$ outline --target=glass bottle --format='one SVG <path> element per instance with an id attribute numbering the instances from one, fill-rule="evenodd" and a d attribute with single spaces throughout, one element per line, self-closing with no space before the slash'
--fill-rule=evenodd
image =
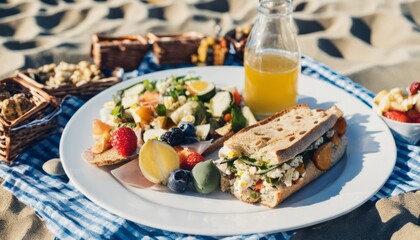
<path id="1" fill-rule="evenodd" d="M 297 83 L 300 70 L 300 53 L 294 30 L 292 18 L 292 10 L 293 12 L 292 0 L 260 0 L 258 9 L 259 13 L 258 19 L 251 32 L 245 48 L 244 62 L 245 72 L 245 102 L 259 118 L 270 115 L 285 108 L 296 104 L 297 96 Z"/>

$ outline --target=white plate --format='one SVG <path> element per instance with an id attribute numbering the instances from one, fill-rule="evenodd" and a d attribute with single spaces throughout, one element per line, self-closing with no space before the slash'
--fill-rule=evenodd
<path id="1" fill-rule="evenodd" d="M 93 119 L 99 117 L 99 110 L 104 102 L 111 100 L 116 91 L 132 84 L 141 79 L 161 79 L 170 75 L 180 75 L 193 72 L 201 76 L 203 80 L 212 81 L 218 86 L 234 85 L 242 89 L 243 85 L 244 72 L 242 67 L 197 67 L 163 71 L 150 74 L 122 83 L 110 88 L 88 101 L 69 121 L 61 138 L 60 153 L 66 173 L 75 186 L 93 202 L 122 217 L 144 225 L 166 230 L 191 234 L 210 235 L 228 235 L 283 231 L 300 228 L 322 222 L 342 215 L 358 207 L 374 195 L 386 181 L 391 173 L 396 160 L 396 148 L 392 135 L 381 119 L 359 100 L 342 90 L 326 82 L 301 75 L 299 82 L 300 102 L 307 103 L 312 107 L 326 107 L 336 104 L 344 111 L 348 124 L 347 136 L 349 140 L 346 157 L 331 170 L 309 185 L 289 198 L 274 209 L 243 203 L 224 193 L 218 191 L 209 195 L 190 194 L 180 194 L 138 189 L 122 185 L 109 172 L 110 168 L 97 168 L 84 161 L 81 157 L 82 152 L 94 143 L 91 135 Z"/>

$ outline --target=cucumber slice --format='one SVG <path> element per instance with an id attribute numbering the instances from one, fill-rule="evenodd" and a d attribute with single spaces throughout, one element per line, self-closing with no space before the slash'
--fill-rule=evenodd
<path id="1" fill-rule="evenodd" d="M 213 84 L 213 89 L 206 93 L 204 93 L 200 95 L 197 94 L 198 99 L 201 101 L 206 102 L 210 100 L 216 93 L 216 89 L 215 89 Z"/>
<path id="2" fill-rule="evenodd" d="M 125 96 L 135 95 L 138 95 L 144 92 L 145 88 L 145 87 L 142 83 L 138 83 L 138 84 L 132 86 L 124 90 L 123 94 L 123 98 Z"/>
<path id="3" fill-rule="evenodd" d="M 231 106 L 233 102 L 233 97 L 231 93 L 227 91 L 220 91 L 211 99 L 209 104 L 212 115 L 212 116 L 217 117 L 222 117 L 224 113 L 228 111 Z"/>
<path id="4" fill-rule="evenodd" d="M 145 91 L 145 86 L 141 83 L 139 83 L 128 88 L 123 91 L 121 102 L 122 105 L 125 109 L 128 108 L 134 104 L 136 104 L 138 101 L 138 96 Z"/>
<path id="5" fill-rule="evenodd" d="M 210 100 L 216 93 L 216 89 L 214 84 L 210 82 L 202 81 L 188 81 L 185 83 L 188 90 L 191 94 L 197 96 L 200 101 L 206 102 Z"/>
<path id="6" fill-rule="evenodd" d="M 210 124 L 203 124 L 205 125 L 200 125 L 196 126 L 196 133 L 197 137 L 201 138 L 199 139 L 205 140 L 207 137 L 210 131 Z"/>
<path id="7" fill-rule="evenodd" d="M 130 107 L 134 104 L 138 103 L 138 99 L 139 99 L 138 95 L 131 95 L 127 96 L 124 96 L 121 101 L 121 103 L 124 109 L 126 109 Z"/>

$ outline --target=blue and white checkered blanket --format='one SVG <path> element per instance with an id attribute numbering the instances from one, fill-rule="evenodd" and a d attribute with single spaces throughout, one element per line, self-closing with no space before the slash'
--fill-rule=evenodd
<path id="1" fill-rule="evenodd" d="M 61 111 L 58 116 L 59 120 L 59 131 L 29 148 L 21 154 L 13 165 L 0 164 L 0 177 L 4 179 L 3 187 L 13 193 L 19 200 L 35 209 L 36 213 L 46 222 L 48 227 L 58 239 L 139 239 L 146 236 L 159 239 L 168 238 L 212 239 L 212 237 L 198 236 L 192 236 L 155 229 L 131 222 L 113 214 L 93 203 L 70 184 L 66 176 L 58 177 L 53 177 L 45 173 L 42 169 L 43 163 L 49 159 L 59 157 L 59 144 L 62 130 L 73 114 L 83 105 L 84 101 L 74 97 L 68 97 L 63 102 Z M 407 144 L 396 138 L 398 152 L 396 165 L 392 174 L 380 191 L 370 201 L 420 189 L 420 147 Z M 338 74 L 327 67 L 303 56 L 302 61 L 302 73 L 306 75 L 321 79 L 345 90 L 369 106 L 374 94 L 345 77 Z M 280 233 L 266 235 L 262 234 L 256 234 L 241 236 L 226 237 L 226 239 L 258 239 L 262 237 L 269 239 L 288 239 L 294 232 L 278 232 Z M 146 60 L 139 68 L 139 74 L 142 74 L 162 69 Z M 234 61 L 232 65 L 239 65 Z"/>

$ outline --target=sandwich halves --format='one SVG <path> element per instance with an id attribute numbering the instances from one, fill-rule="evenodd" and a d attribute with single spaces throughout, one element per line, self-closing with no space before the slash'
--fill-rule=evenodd
<path id="1" fill-rule="evenodd" d="M 283 200 L 309 183 L 336 164 L 342 157 L 346 151 L 347 140 L 344 135 L 347 125 L 342 112 L 338 107 L 334 106 L 326 110 L 318 109 L 311 109 L 306 105 L 297 105 L 276 114 L 240 131 L 226 141 L 219 153 L 220 160 L 214 161 L 221 172 L 221 191 L 229 192 L 242 201 L 250 203 L 260 203 L 272 208 L 277 206 Z"/>

